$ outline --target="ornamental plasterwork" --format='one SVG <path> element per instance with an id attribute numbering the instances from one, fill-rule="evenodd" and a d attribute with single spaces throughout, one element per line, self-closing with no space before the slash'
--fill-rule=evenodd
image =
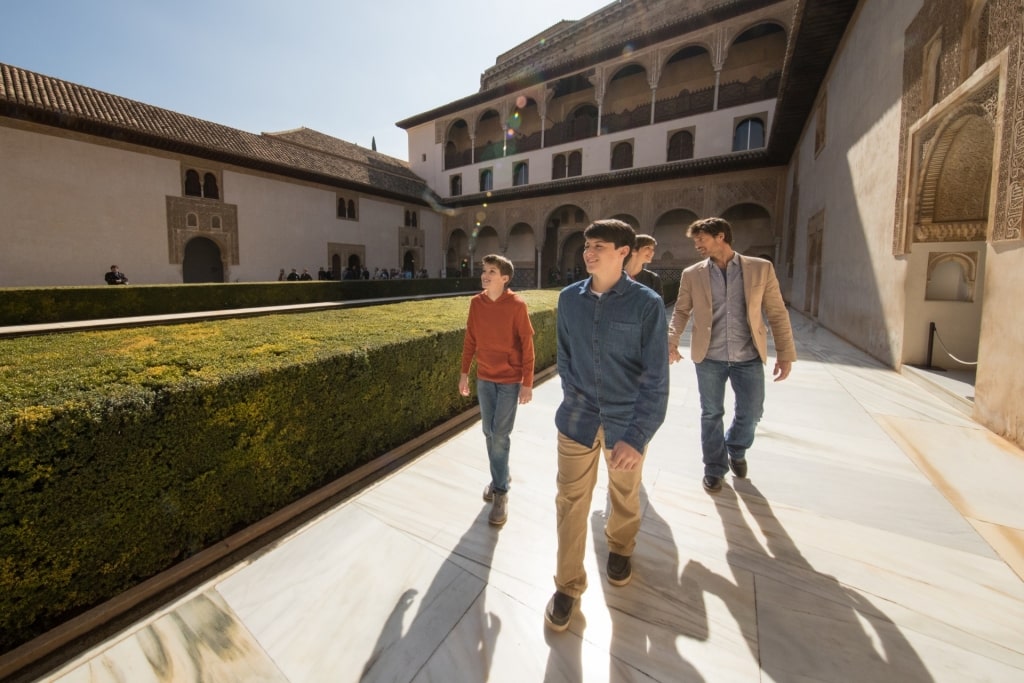
<path id="1" fill-rule="evenodd" d="M 1007 66 L 1006 101 L 1012 104 L 1005 108 L 999 166 L 1001 177 L 1006 179 L 1005 190 L 998 193 L 992 235 L 993 241 L 1017 240 L 1022 238 L 1022 216 L 1024 212 L 1024 102 L 1024 76 L 1021 72 L 1024 67 L 1024 30 L 1018 17 L 1016 42 L 1007 52 Z"/>
<path id="2" fill-rule="evenodd" d="M 652 205 L 655 217 L 659 217 L 669 211 L 677 209 L 686 209 L 699 216 L 703 212 L 705 192 L 703 184 L 694 186 L 656 191 L 653 196 Z"/>
<path id="3" fill-rule="evenodd" d="M 601 217 L 607 217 L 615 214 L 626 213 L 639 217 L 642 211 L 643 205 L 643 191 L 626 193 L 609 193 L 601 195 Z"/>
<path id="4" fill-rule="evenodd" d="M 169 256 L 169 263 L 182 264 L 186 245 L 194 237 L 203 237 L 213 242 L 220 248 L 222 260 L 233 265 L 239 265 L 237 205 L 199 198 L 167 196 L 166 202 Z M 197 217 L 197 226 L 187 226 L 187 218 L 190 213 Z M 214 227 L 214 218 L 219 218 L 220 228 Z"/>
<path id="5" fill-rule="evenodd" d="M 778 190 L 778 185 L 776 177 L 764 177 L 723 183 L 714 187 L 714 215 L 722 215 L 728 208 L 744 203 L 753 203 L 764 207 L 770 214 L 774 214 Z"/>
<path id="6" fill-rule="evenodd" d="M 508 208 L 506 213 L 507 225 L 511 227 L 518 223 L 526 223 L 535 228 L 536 221 L 535 215 L 536 213 L 534 207 L 529 205 L 521 205 Z"/>

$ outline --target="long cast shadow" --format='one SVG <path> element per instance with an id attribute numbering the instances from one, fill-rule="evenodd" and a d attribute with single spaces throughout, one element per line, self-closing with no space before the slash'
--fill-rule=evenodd
<path id="1" fill-rule="evenodd" d="M 699 683 L 705 680 L 698 670 L 678 652 L 676 640 L 680 636 L 701 640 L 708 638 L 707 617 L 699 585 L 679 570 L 678 552 L 671 529 L 651 504 L 645 487 L 641 486 L 640 496 L 643 519 L 633 558 L 633 578 L 629 585 L 621 587 L 610 584 L 604 571 L 608 550 L 604 530 L 608 506 L 604 514 L 596 511 L 591 515 L 591 534 L 611 623 L 611 635 L 609 643 L 609 681 L 634 680 L 642 676 L 667 683 Z M 589 583 L 595 584 L 598 577 L 593 577 Z"/>
<path id="2" fill-rule="evenodd" d="M 452 645 L 473 651 L 469 660 L 479 663 L 481 680 L 488 680 L 495 644 L 502 625 L 498 615 L 485 611 L 480 595 L 486 587 L 499 532 L 487 522 L 490 505 L 485 505 L 443 563 L 420 601 L 417 612 L 404 636 L 401 631 L 405 613 L 415 601 L 417 590 L 408 588 L 398 599 L 381 630 L 371 655 L 364 664 L 360 681 L 412 681 L 457 624 L 462 630 L 479 625 L 479 631 L 471 636 L 461 637 Z M 452 606 L 451 585 L 466 571 L 455 562 L 455 558 L 464 558 L 479 564 L 483 574 L 473 573 L 481 582 L 480 591 L 464 597 L 467 604 L 464 613 L 458 605 L 453 609 L 443 609 L 445 605 Z M 459 675 L 477 676 L 476 672 L 463 672 Z"/>
<path id="3" fill-rule="evenodd" d="M 722 523 L 728 546 L 726 559 L 735 576 L 733 580 L 714 573 L 696 562 L 690 561 L 684 573 L 697 580 L 704 591 L 720 597 L 737 621 L 755 661 L 775 681 L 811 680 L 818 681 L 898 681 L 902 683 L 931 682 L 933 678 L 899 628 L 864 596 L 811 566 L 774 514 L 769 503 L 750 480 L 733 479 L 734 490 L 726 485 L 713 499 Z M 754 575 L 756 620 L 743 617 L 749 613 L 749 598 L 742 598 L 741 577 L 750 573 Z M 767 540 L 767 548 L 756 538 L 740 508 L 741 501 Z"/>

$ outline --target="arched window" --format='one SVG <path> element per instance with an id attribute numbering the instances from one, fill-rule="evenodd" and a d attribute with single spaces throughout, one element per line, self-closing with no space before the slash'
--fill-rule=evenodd
<path id="1" fill-rule="evenodd" d="M 450 196 L 458 196 L 462 194 L 462 186 L 461 175 L 454 175 L 450 177 Z"/>
<path id="2" fill-rule="evenodd" d="M 222 225 L 220 216 L 213 216 L 211 220 L 211 227 L 214 229 L 221 229 Z"/>
<path id="3" fill-rule="evenodd" d="M 356 206 L 353 200 L 349 199 L 347 203 L 347 217 L 352 219 L 356 219 Z"/>
<path id="4" fill-rule="evenodd" d="M 558 154 L 553 156 L 552 171 L 552 179 L 560 179 L 566 177 L 566 157 L 562 154 Z"/>
<path id="5" fill-rule="evenodd" d="M 406 210 L 404 213 L 404 226 L 408 227 L 411 226 L 411 215 L 410 211 Z"/>
<path id="6" fill-rule="evenodd" d="M 198 172 L 190 168 L 185 175 L 185 195 L 200 197 L 202 196 L 202 191 Z"/>
<path id="7" fill-rule="evenodd" d="M 620 142 L 614 146 L 612 151 L 611 166 L 612 170 L 631 168 L 633 165 L 633 145 L 629 142 Z"/>
<path id="8" fill-rule="evenodd" d="M 337 218 L 346 218 L 346 204 L 344 198 L 338 198 L 337 203 Z"/>
<path id="9" fill-rule="evenodd" d="M 216 176 L 212 173 L 207 173 L 204 175 L 203 192 L 203 196 L 212 199 L 219 199 L 219 194 L 217 180 Z"/>
<path id="10" fill-rule="evenodd" d="M 418 212 L 412 210 L 411 215 L 411 227 L 418 227 Z"/>
<path id="11" fill-rule="evenodd" d="M 528 170 L 528 162 L 520 162 L 515 165 L 513 172 L 513 185 L 516 186 L 525 185 L 529 183 Z"/>
<path id="12" fill-rule="evenodd" d="M 567 174 L 570 177 L 582 176 L 582 153 L 579 151 L 574 151 L 569 154 Z"/>
<path id="13" fill-rule="evenodd" d="M 759 118 L 749 118 L 741 121 L 735 130 L 732 151 L 741 151 L 760 148 L 764 147 L 764 124 Z"/>
<path id="14" fill-rule="evenodd" d="M 188 213 L 186 217 L 186 226 L 194 228 L 198 227 L 198 216 L 194 213 Z"/>
<path id="15" fill-rule="evenodd" d="M 493 173 L 491 169 L 484 169 L 480 171 L 480 180 L 479 187 L 481 192 L 493 189 Z"/>
<path id="16" fill-rule="evenodd" d="M 674 133 L 669 140 L 667 156 L 667 161 L 675 161 L 693 158 L 694 150 L 694 142 L 692 132 L 684 130 Z"/>

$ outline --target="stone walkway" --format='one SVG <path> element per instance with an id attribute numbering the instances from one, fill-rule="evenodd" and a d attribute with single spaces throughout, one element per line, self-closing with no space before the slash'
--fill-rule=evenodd
<path id="1" fill-rule="evenodd" d="M 614 588 L 604 578 L 605 469 L 595 492 L 586 563 L 591 582 L 568 632 L 556 635 L 544 628 L 542 612 L 552 591 L 555 547 L 555 410 L 561 394 L 557 376 L 537 386 L 532 403 L 520 408 L 513 440 L 509 522 L 499 530 L 489 526 L 480 493 L 489 476 L 478 422 L 405 467 L 41 680 L 51 682 L 332 681 L 501 682 L 700 681 L 1024 681 L 1024 453 L 981 427 L 949 401 L 875 361 L 793 313 L 800 357 L 789 380 L 769 385 L 766 412 L 751 452 L 748 480 L 729 479 L 721 494 L 707 495 L 700 486 L 699 409 L 692 363 L 673 365 L 669 419 L 650 446 L 645 467 L 644 516 L 629 586 Z"/>

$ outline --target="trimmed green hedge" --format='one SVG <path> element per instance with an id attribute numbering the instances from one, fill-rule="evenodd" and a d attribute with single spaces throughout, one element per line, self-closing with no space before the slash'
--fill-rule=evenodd
<path id="1" fill-rule="evenodd" d="M 479 291 L 479 277 L 444 279 L 423 279 L 316 281 L 286 282 L 108 286 L 29 288 L 7 288 L 0 290 L 0 326 L 8 326 L 65 322 L 112 317 L 126 317 L 340 301 Z"/>
<path id="2" fill-rule="evenodd" d="M 364 308 L 0 340 L 0 651 L 7 651 L 89 607 L 100 603 L 269 514 L 466 409 L 473 401 L 456 393 L 468 298 L 461 297 Z M 526 291 L 534 327 L 538 369 L 554 364 L 556 291 Z"/>

